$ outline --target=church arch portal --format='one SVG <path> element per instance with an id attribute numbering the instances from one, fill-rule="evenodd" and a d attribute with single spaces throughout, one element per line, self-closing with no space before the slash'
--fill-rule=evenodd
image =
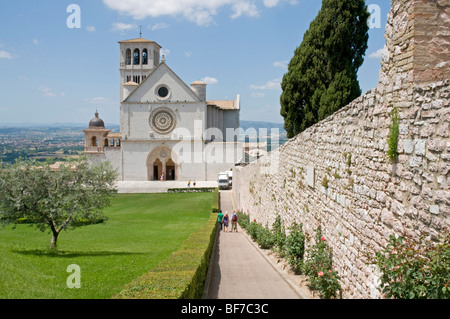
<path id="1" fill-rule="evenodd" d="M 161 180 L 161 176 L 163 175 L 163 180 L 178 180 L 179 174 L 179 165 L 177 156 L 172 151 L 169 147 L 165 146 L 159 146 L 150 152 L 147 158 L 147 177 L 149 181 L 157 180 Z"/>

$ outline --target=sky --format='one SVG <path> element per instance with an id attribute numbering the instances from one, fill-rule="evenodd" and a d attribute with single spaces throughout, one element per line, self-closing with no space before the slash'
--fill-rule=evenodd
<path id="1" fill-rule="evenodd" d="M 233 100 L 239 93 L 241 102 L 240 120 L 283 123 L 280 111 L 281 80 L 296 49 L 301 43 L 305 32 L 321 7 L 320 0 L 69 0 L 17 0 L 0 2 L 0 123 L 78 123 L 87 125 L 97 109 L 105 123 L 118 124 L 120 111 L 119 90 L 119 41 L 140 37 L 155 41 L 161 46 L 168 66 L 187 84 L 197 80 L 207 82 L 207 100 Z M 390 0 L 366 0 L 373 14 L 370 20 L 369 39 L 364 64 L 359 68 L 358 79 L 363 94 L 377 85 L 387 15 L 390 8 Z"/>

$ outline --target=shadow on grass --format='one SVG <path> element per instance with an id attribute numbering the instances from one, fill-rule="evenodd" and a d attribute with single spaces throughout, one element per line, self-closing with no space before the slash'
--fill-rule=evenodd
<path id="1" fill-rule="evenodd" d="M 41 256 L 65 258 L 82 257 L 100 257 L 111 256 L 132 255 L 141 255 L 145 253 L 131 252 L 126 252 L 104 251 L 65 251 L 61 250 L 41 249 L 36 249 L 34 250 L 13 250 L 13 252 L 24 255 L 28 255 Z"/>

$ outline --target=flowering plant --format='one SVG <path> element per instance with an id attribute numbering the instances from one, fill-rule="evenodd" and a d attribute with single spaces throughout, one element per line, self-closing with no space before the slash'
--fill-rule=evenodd
<path id="1" fill-rule="evenodd" d="M 332 270 L 332 248 L 327 244 L 324 236 L 322 236 L 321 228 L 319 226 L 316 231 L 316 242 L 307 252 L 308 257 L 304 263 L 302 268 L 304 273 L 309 276 L 309 280 L 311 288 L 320 292 L 321 298 L 328 299 L 337 297 L 337 293 L 340 289 L 339 276 L 337 272 Z"/>

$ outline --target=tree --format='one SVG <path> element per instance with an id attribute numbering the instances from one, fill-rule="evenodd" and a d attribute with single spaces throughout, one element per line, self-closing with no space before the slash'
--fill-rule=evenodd
<path id="1" fill-rule="evenodd" d="M 361 91 L 357 78 L 357 71 L 364 61 L 363 57 L 367 48 L 368 32 L 369 28 L 367 22 L 369 14 L 364 0 L 322 0 L 322 7 L 317 16 L 311 23 L 309 29 L 305 32 L 302 43 L 296 50 L 288 66 L 288 71 L 283 77 L 281 85 L 282 91 L 280 98 L 281 109 L 280 113 L 284 118 L 284 126 L 290 139 L 310 126 L 324 119 L 352 101 L 360 95 Z"/>
<path id="2" fill-rule="evenodd" d="M 110 198 L 116 191 L 113 185 L 118 174 L 107 161 L 91 167 L 85 160 L 79 160 L 60 165 L 58 170 L 52 169 L 50 162 L 39 163 L 34 160 L 27 160 L 21 159 L 10 165 L 0 163 L 0 224 L 4 225 L 11 224 L 16 224 L 23 220 L 35 226 L 42 231 L 49 229 L 52 234 L 50 248 L 56 248 L 58 236 L 63 229 L 75 228 L 81 225 L 89 224 L 104 219 L 102 209 L 110 205 Z"/>

